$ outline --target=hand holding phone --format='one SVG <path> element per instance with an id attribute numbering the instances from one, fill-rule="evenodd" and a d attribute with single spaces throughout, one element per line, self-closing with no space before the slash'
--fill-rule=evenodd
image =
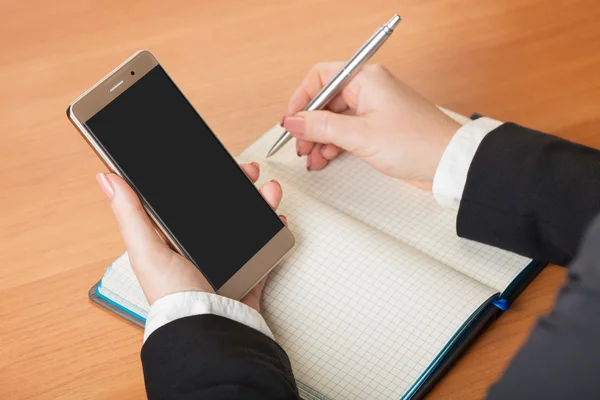
<path id="1" fill-rule="evenodd" d="M 146 213 L 137 195 L 123 179 L 114 174 L 97 174 L 97 180 L 102 190 L 108 198 L 122 236 L 127 248 L 132 267 L 149 303 L 152 304 L 157 300 L 170 294 L 187 291 L 201 291 L 214 294 L 214 290 L 199 270 L 187 259 L 169 248 L 156 231 L 152 222 Z M 276 210 L 282 197 L 282 190 L 278 182 L 271 181 L 263 184 L 259 191 L 270 206 Z M 255 287 L 240 301 L 260 312 L 260 300 L 265 281 L 264 280 Z M 252 183 L 257 181 L 260 173 L 258 163 L 240 165 Z M 287 223 L 285 216 L 280 216 L 283 222 Z"/>
<path id="2" fill-rule="evenodd" d="M 193 264 L 217 294 L 239 300 L 261 281 L 294 244 L 294 238 L 201 117 L 150 52 L 139 51 L 68 106 L 67 115 L 85 139 L 111 171 L 123 179 L 138 197 L 143 209 L 170 247 Z"/>

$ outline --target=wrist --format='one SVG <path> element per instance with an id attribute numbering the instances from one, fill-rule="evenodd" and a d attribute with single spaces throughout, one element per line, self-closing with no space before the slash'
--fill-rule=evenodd
<path id="1" fill-rule="evenodd" d="M 156 330 L 169 323 L 178 319 L 199 315 L 210 314 L 227 318 L 252 328 L 273 339 L 273 335 L 262 316 L 255 310 L 235 300 L 229 299 L 216 294 L 196 291 L 189 291 L 170 294 L 159 299 L 150 307 L 147 317 L 144 336 L 144 341 Z"/>
<path id="2" fill-rule="evenodd" d="M 428 146 L 427 152 L 426 163 L 424 170 L 423 179 L 411 180 L 411 184 L 423 190 L 431 191 L 433 187 L 434 182 L 437 171 L 447 149 L 454 136 L 462 125 L 444 114 L 440 113 L 440 117 L 430 132 L 432 140 Z"/>
<path id="3" fill-rule="evenodd" d="M 501 122 L 488 118 L 483 117 L 466 123 L 459 128 L 452 137 L 445 150 L 439 163 L 436 171 L 434 177 L 432 190 L 438 204 L 451 208 L 458 209 L 463 193 L 471 163 L 480 144 L 487 134 L 502 124 Z"/>
<path id="4" fill-rule="evenodd" d="M 462 126 L 463 125 L 449 117 L 444 114 L 444 121 L 440 125 L 439 130 L 437 134 L 437 143 L 434 160 L 434 164 L 431 177 L 432 183 L 434 179 L 440 164 L 448 148 L 448 147 L 455 135 Z"/>

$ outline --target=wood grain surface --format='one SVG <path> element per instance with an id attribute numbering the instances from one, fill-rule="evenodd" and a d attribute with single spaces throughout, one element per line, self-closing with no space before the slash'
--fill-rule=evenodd
<path id="1" fill-rule="evenodd" d="M 124 399 L 145 397 L 139 354 L 142 338 L 140 329 L 96 307 L 86 299 L 88 288 L 99 279 L 107 265 L 124 249 L 107 204 L 93 177 L 105 168 L 66 119 L 66 105 L 139 48 L 151 49 L 231 152 L 237 153 L 280 119 L 290 94 L 315 62 L 346 59 L 375 29 L 396 11 L 405 18 L 394 35 L 374 58 L 436 103 L 465 114 L 475 111 L 503 120 L 510 120 L 600 148 L 600 2 L 592 0 L 421 0 L 191 1 L 31 1 L 1 0 L 0 5 L 0 399 Z M 566 272 L 552 265 L 541 274 L 510 310 L 486 332 L 429 396 L 434 399 L 479 399 L 499 375 L 539 315 L 549 309 Z"/>

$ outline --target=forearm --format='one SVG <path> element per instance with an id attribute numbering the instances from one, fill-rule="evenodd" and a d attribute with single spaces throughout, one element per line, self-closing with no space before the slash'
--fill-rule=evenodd
<path id="1" fill-rule="evenodd" d="M 483 139 L 471 163 L 461 201 L 457 222 L 457 231 L 460 236 L 515 252 L 529 257 L 562 265 L 566 265 L 573 258 L 587 224 L 600 209 L 600 151 L 512 124 L 503 124 Z"/>
<path id="2" fill-rule="evenodd" d="M 148 399 L 214 399 L 218 398 L 239 399 L 298 399 L 298 394 L 290 364 L 286 354 L 273 340 L 257 330 L 226 318 L 210 314 L 205 314 L 180 318 L 157 329 L 149 336 L 142 349 L 141 354 Z"/>
<path id="3" fill-rule="evenodd" d="M 597 378 L 598 364 L 600 357 L 600 348 L 597 343 L 600 336 L 600 250 L 600 219 L 596 218 L 589 231 L 585 236 L 579 254 L 570 267 L 568 280 L 560 292 L 553 310 L 549 315 L 541 318 L 525 344 L 514 359 L 501 379 L 490 391 L 489 397 L 493 399 L 596 399 L 600 390 L 600 382 Z"/>
<path id="4" fill-rule="evenodd" d="M 145 343 L 142 349 L 142 359 L 148 398 L 202 399 L 227 398 L 295 399 L 297 395 L 294 379 L 287 355 L 273 340 L 273 335 L 260 314 L 254 309 L 240 302 L 215 294 L 200 292 L 180 292 L 163 297 L 152 304 L 148 313 L 145 330 Z"/>

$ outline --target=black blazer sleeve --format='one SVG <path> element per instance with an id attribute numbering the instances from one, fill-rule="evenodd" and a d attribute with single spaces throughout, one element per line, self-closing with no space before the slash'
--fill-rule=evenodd
<path id="1" fill-rule="evenodd" d="M 470 166 L 457 218 L 457 231 L 459 236 L 498 247 L 538 260 L 564 265 L 570 262 L 574 256 L 586 227 L 600 209 L 600 151 L 510 123 L 506 123 L 488 134 L 481 143 Z"/>
<path id="2" fill-rule="evenodd" d="M 172 321 L 151 334 L 143 346 L 141 354 L 147 394 L 150 400 L 159 399 L 193 400 L 245 399 L 299 399 L 298 393 L 289 360 L 283 349 L 269 337 L 251 328 L 226 318 L 209 314 L 192 316 Z"/>
<path id="3" fill-rule="evenodd" d="M 489 391 L 489 400 L 575 399 L 579 400 L 600 398 L 600 379 L 598 379 L 598 361 L 600 357 L 600 347 L 598 343 L 600 336 L 600 261 L 600 218 L 596 218 L 591 224 L 574 261 L 569 268 L 568 279 L 558 295 L 554 308 L 549 314 L 542 317 L 531 332 L 529 338 L 512 361 L 502 377 Z"/>

